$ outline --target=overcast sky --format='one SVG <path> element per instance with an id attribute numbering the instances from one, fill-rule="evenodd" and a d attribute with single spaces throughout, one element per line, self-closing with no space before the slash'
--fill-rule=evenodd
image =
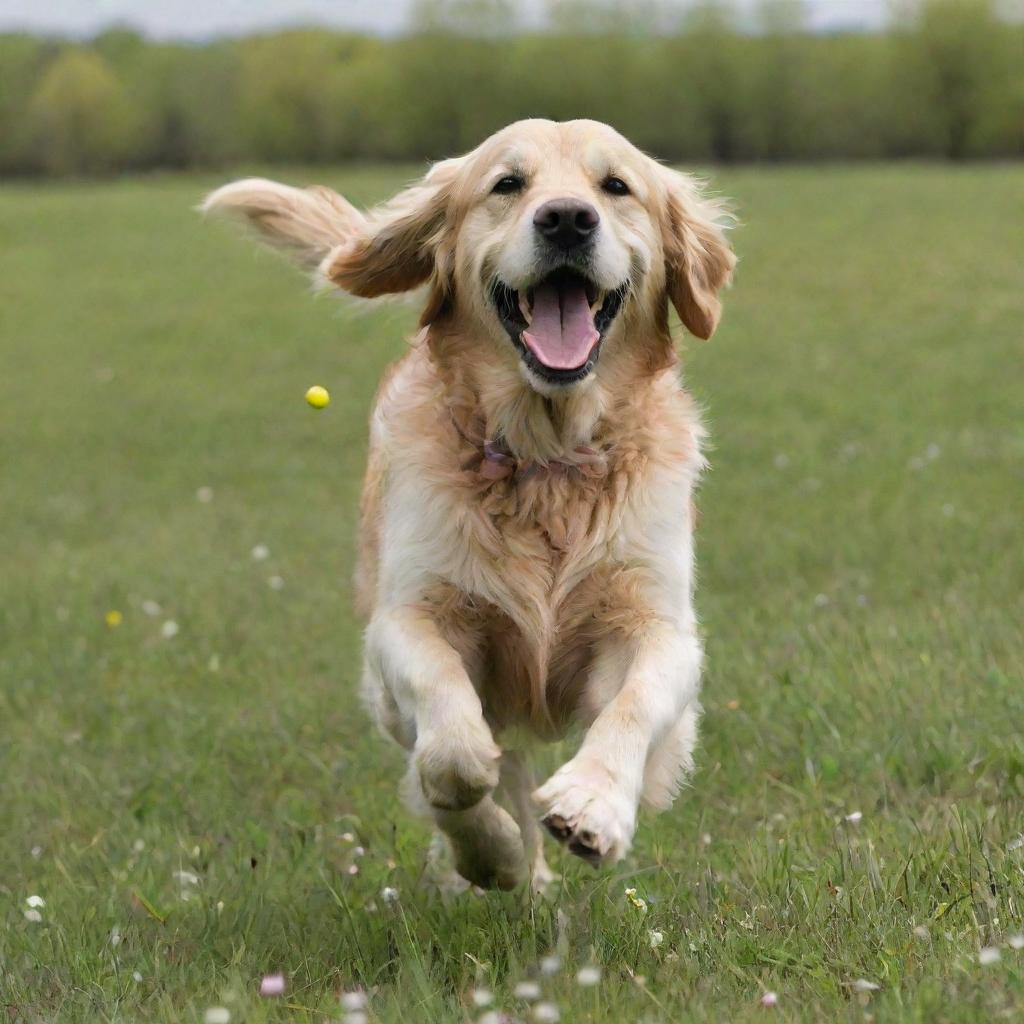
<path id="1" fill-rule="evenodd" d="M 412 0 L 0 0 L 0 30 L 21 29 L 87 36 L 112 23 L 129 24 L 155 37 L 203 38 L 221 34 L 238 34 L 297 24 L 313 24 L 357 29 L 390 34 L 403 28 Z M 888 0 L 805 0 L 810 22 L 815 28 L 875 27 L 884 21 Z M 523 10 L 529 14 L 541 8 L 538 0 L 519 0 Z"/>

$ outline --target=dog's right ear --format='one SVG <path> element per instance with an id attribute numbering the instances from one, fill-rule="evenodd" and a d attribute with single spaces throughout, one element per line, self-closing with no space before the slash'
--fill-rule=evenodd
<path id="1" fill-rule="evenodd" d="M 210 194 L 201 205 L 201 212 L 232 215 L 250 224 L 264 241 L 284 251 L 306 269 L 315 269 L 333 249 L 365 237 L 367 233 L 367 222 L 364 215 L 334 191 L 321 185 L 300 189 L 265 179 L 249 178 L 226 185 Z"/>
<path id="2" fill-rule="evenodd" d="M 340 246 L 323 261 L 321 272 L 323 277 L 349 293 L 366 298 L 405 292 L 429 282 L 429 295 L 420 323 L 428 324 L 446 307 L 453 291 L 454 249 L 451 208 L 457 173 L 465 158 L 453 158 L 436 163 L 423 178 L 367 214 L 367 230 L 352 242 Z"/>

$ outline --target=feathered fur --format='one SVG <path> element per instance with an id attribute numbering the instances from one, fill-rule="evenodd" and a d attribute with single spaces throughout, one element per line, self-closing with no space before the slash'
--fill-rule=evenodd
<path id="1" fill-rule="evenodd" d="M 721 315 L 719 292 L 729 281 L 735 261 L 722 230 L 727 212 L 692 179 L 653 162 L 607 127 L 591 122 L 525 121 L 507 128 L 464 157 L 445 161 L 391 201 L 363 215 L 327 189 L 301 190 L 253 179 L 214 192 L 203 208 L 239 212 L 276 244 L 344 290 L 367 298 L 428 285 L 420 329 L 407 356 L 385 376 L 375 403 L 362 502 L 357 602 L 367 621 L 364 699 L 383 728 L 410 752 L 409 785 L 422 795 L 453 847 L 457 870 L 479 884 L 511 886 L 529 870 L 536 881 L 549 877 L 528 805 L 522 760 L 501 749 L 517 735 L 560 736 L 577 723 L 586 730 L 579 752 L 532 795 L 548 828 L 574 852 L 595 863 L 619 859 L 630 846 L 639 801 L 665 808 L 692 766 L 702 654 L 692 602 L 693 492 L 702 467 L 700 418 L 679 380 L 668 311 L 671 303 L 691 334 L 710 338 Z M 587 267 L 596 290 L 620 288 L 625 301 L 606 333 L 594 372 L 573 386 L 551 387 L 525 366 L 497 317 L 490 293 L 496 280 L 527 295 L 547 256 L 531 220 L 538 206 L 555 195 L 590 202 L 602 224 Z M 521 196 L 496 198 L 492 182 L 512 172 L 525 178 Z M 602 186 L 611 173 L 628 183 L 628 194 L 612 197 Z"/>

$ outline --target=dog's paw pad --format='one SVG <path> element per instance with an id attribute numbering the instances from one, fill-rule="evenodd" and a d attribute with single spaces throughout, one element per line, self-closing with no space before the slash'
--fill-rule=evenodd
<path id="1" fill-rule="evenodd" d="M 565 842 L 572 836 L 572 829 L 562 816 L 555 814 L 549 814 L 543 820 L 544 826 L 553 837 L 560 842 Z"/>
<path id="2" fill-rule="evenodd" d="M 595 839 L 591 836 L 589 840 L 579 837 L 575 838 L 569 842 L 568 847 L 571 852 L 595 867 L 599 866 L 602 860 L 602 855 L 600 851 L 597 847 Z"/>
<path id="3" fill-rule="evenodd" d="M 541 807 L 543 825 L 556 840 L 567 845 L 570 852 L 594 866 L 618 861 L 629 849 L 635 827 L 636 803 L 621 792 L 596 770 L 590 771 L 571 764 L 561 769 L 534 794 L 534 800 Z"/>

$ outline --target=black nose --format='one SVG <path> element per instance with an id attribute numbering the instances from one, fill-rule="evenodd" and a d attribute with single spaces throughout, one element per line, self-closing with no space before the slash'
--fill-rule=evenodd
<path id="1" fill-rule="evenodd" d="M 564 248 L 572 248 L 582 245 L 591 238 L 599 224 L 599 214 L 593 206 L 578 199 L 553 199 L 540 206 L 536 212 L 533 219 L 537 231 L 551 242 Z"/>

